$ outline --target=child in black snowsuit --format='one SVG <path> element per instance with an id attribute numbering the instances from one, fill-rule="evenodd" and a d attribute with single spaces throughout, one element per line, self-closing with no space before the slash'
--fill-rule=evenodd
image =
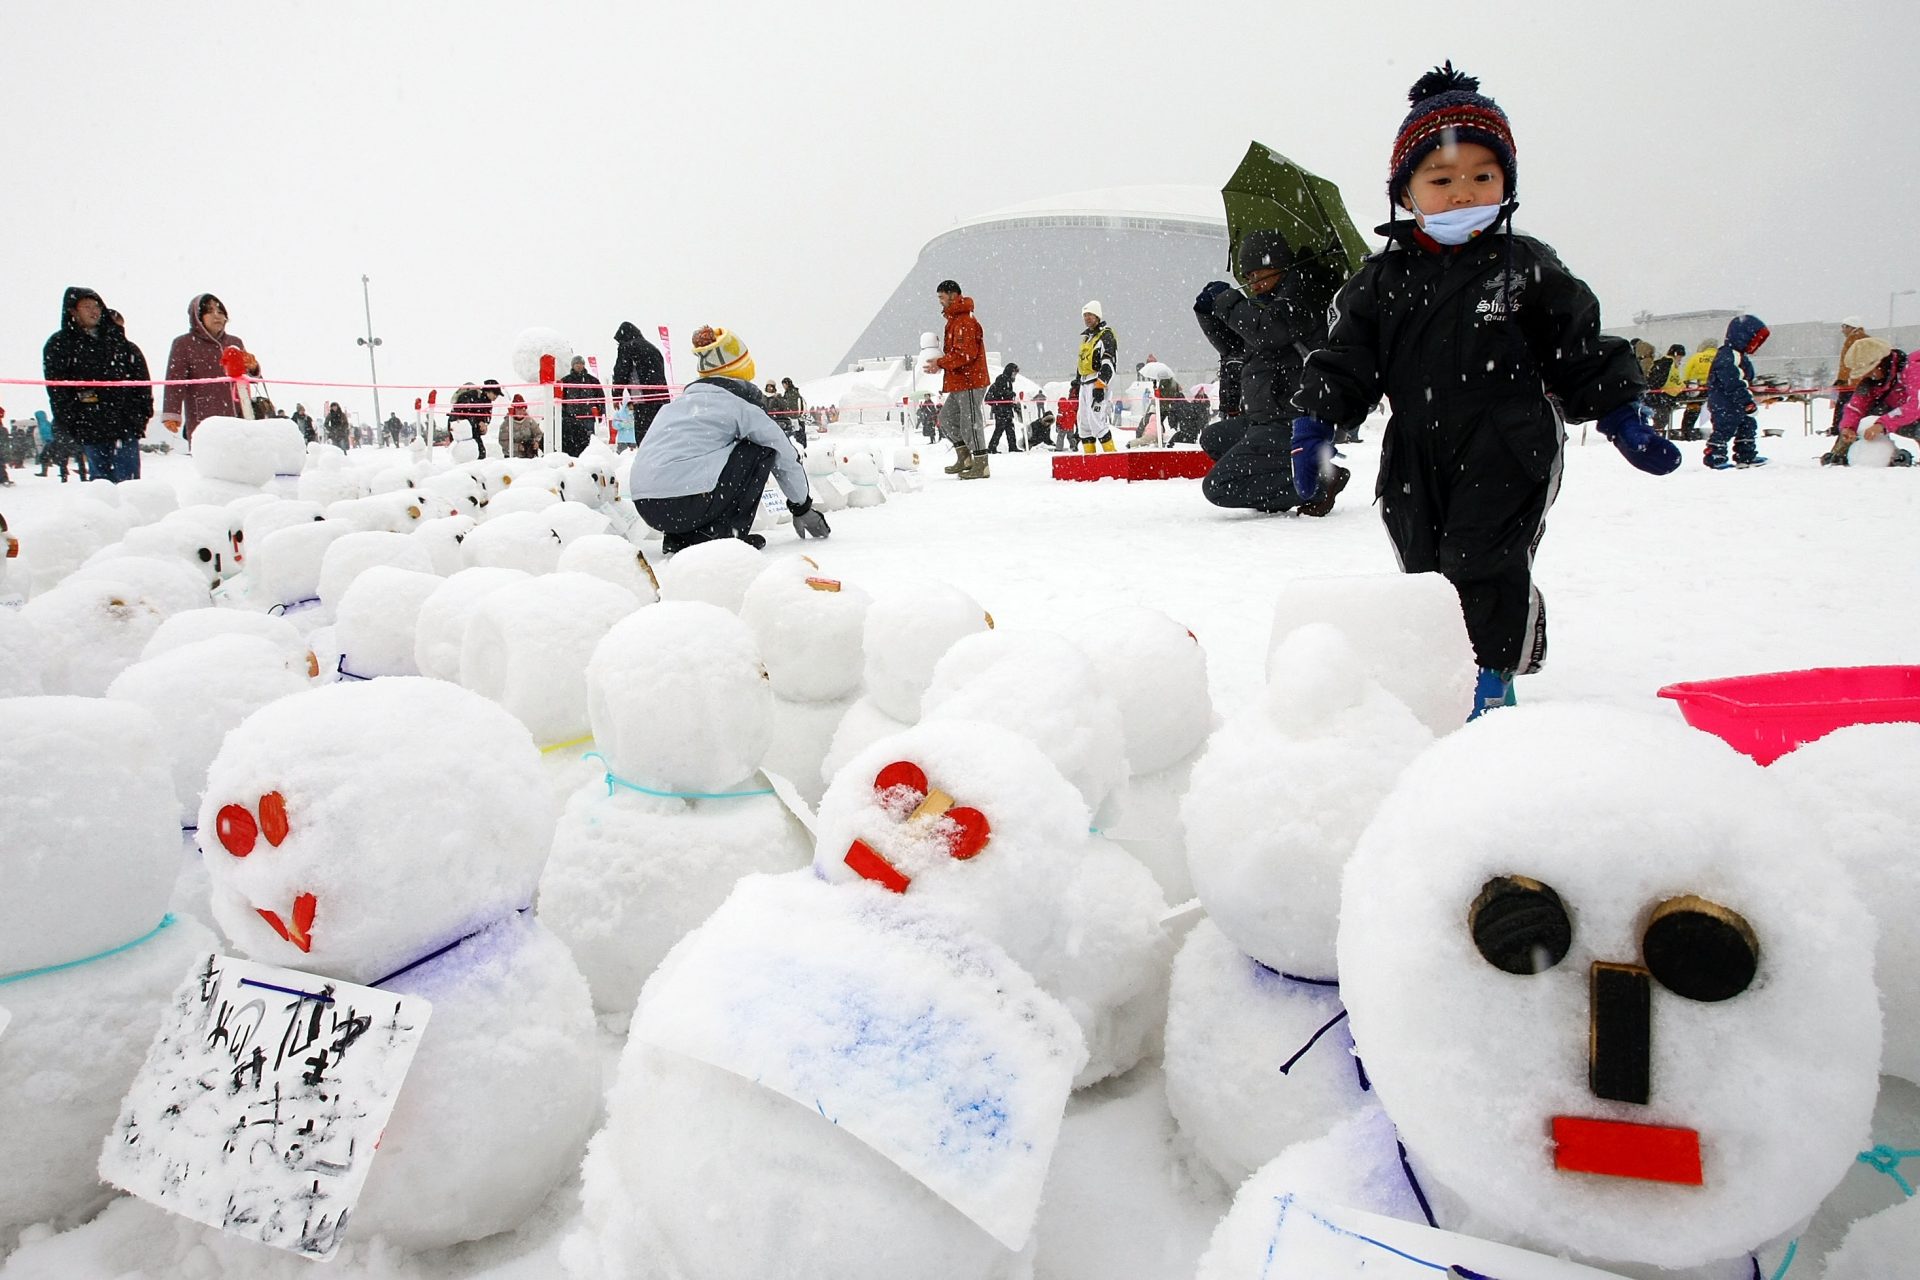
<path id="1" fill-rule="evenodd" d="M 1392 153 L 1389 200 L 1415 217 L 1378 227 L 1389 247 L 1369 259 L 1336 297 L 1328 343 L 1309 358 L 1294 402 L 1293 451 L 1296 489 L 1304 499 L 1316 493 L 1327 470 L 1335 428 L 1358 424 L 1383 394 L 1392 403 L 1375 492 L 1404 572 L 1440 571 L 1457 588 L 1480 673 L 1471 718 L 1492 707 L 1511 704 L 1513 677 L 1538 670 L 1547 650 L 1543 602 L 1531 579 L 1531 562 L 1561 478 L 1562 419 L 1591 420 L 1638 469 L 1664 475 L 1679 465 L 1678 450 L 1649 427 L 1640 401 L 1645 379 L 1627 341 L 1601 335 L 1598 301 L 1544 243 L 1511 231 L 1516 164 L 1511 126 L 1503 111 L 1450 63 L 1419 80 Z"/>

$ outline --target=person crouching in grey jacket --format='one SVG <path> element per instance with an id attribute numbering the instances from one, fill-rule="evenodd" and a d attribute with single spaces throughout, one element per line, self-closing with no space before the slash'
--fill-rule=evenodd
<path id="1" fill-rule="evenodd" d="M 754 363 L 742 340 L 726 329 L 703 327 L 692 336 L 700 377 L 678 398 L 661 409 L 635 453 L 629 483 L 636 509 L 643 522 L 663 534 L 663 551 L 670 554 L 700 542 L 737 537 L 759 550 L 766 541 L 750 531 L 770 475 L 779 484 L 800 537 L 826 538 L 831 531 L 823 515 L 813 509 L 807 477 L 793 445 L 767 412 L 764 398 L 753 385 Z"/>

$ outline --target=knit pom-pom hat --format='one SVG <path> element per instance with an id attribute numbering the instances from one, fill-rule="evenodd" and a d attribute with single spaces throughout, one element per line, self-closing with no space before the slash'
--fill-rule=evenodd
<path id="1" fill-rule="evenodd" d="M 724 328 L 703 326 L 691 336 L 699 375 L 703 378 L 718 376 L 734 378 L 752 382 L 755 377 L 755 366 L 750 353 L 738 335 Z"/>
<path id="2" fill-rule="evenodd" d="M 1393 147 L 1388 190 L 1390 201 L 1400 205 L 1416 169 L 1429 154 L 1450 142 L 1475 142 L 1492 150 L 1504 173 L 1507 199 L 1513 198 L 1516 185 L 1515 145 L 1509 119 L 1495 101 L 1479 93 L 1479 80 L 1453 68 L 1450 61 L 1420 77 L 1408 93 L 1413 107 L 1401 125 Z"/>

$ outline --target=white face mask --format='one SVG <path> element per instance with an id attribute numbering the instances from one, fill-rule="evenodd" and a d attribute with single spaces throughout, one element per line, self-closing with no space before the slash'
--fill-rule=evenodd
<path id="1" fill-rule="evenodd" d="M 1456 246 L 1464 244 L 1493 225 L 1503 214 L 1505 205 L 1485 205 L 1451 209 L 1437 213 L 1422 215 L 1419 220 L 1421 228 L 1430 238 L 1443 245 Z"/>

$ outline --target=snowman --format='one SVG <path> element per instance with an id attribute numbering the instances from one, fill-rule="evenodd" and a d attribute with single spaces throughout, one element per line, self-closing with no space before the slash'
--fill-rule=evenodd
<path id="1" fill-rule="evenodd" d="M 340 597 L 332 639 L 340 656 L 335 672 L 344 679 L 421 674 L 416 658 L 418 619 L 425 604 L 445 582 L 430 572 L 378 564 L 358 574 Z"/>
<path id="2" fill-rule="evenodd" d="M 822 766 L 822 781 L 830 780 L 848 760 L 874 742 L 920 722 L 923 697 L 932 681 L 936 664 L 961 638 L 994 628 L 992 617 L 968 594 L 944 582 L 924 581 L 901 586 L 876 599 L 869 609 L 863 631 L 862 696 L 850 706 L 837 727 Z"/>
<path id="3" fill-rule="evenodd" d="M 442 681 L 398 677 L 365 683 L 333 684 L 280 700 L 255 713 L 229 734 L 208 773 L 198 835 L 212 885 L 212 913 L 239 954 L 266 963 L 423 997 L 432 1005 L 431 1021 L 388 1124 L 354 1218 L 355 1232 L 382 1235 L 405 1249 L 438 1248 L 517 1227 L 575 1165 L 595 1119 L 600 1085 L 588 989 L 564 947 L 530 912 L 550 830 L 536 751 L 524 726 L 487 700 Z"/>
<path id="4" fill-rule="evenodd" d="M 991 724 L 956 719 L 928 722 L 870 746 L 842 768 L 822 797 L 814 869 L 825 880 L 862 893 L 895 893 L 953 915 L 1006 952 L 1070 1010 L 1084 1037 L 1090 1059 L 1074 1079 L 1079 1087 L 1127 1070 L 1154 1047 L 1165 1011 L 1165 973 L 1172 946 L 1160 922 L 1167 906 L 1146 868 L 1090 832 L 1090 809 L 1072 783 L 1027 739 Z"/>
<path id="5" fill-rule="evenodd" d="M 690 546 L 669 557 L 659 571 L 659 594 L 663 600 L 705 602 L 738 614 L 749 587 L 767 565 L 767 557 L 740 539 L 722 538 Z"/>
<path id="6" fill-rule="evenodd" d="M 1503 711 L 1441 741 L 1411 766 L 1364 835 L 1344 874 L 1338 940 L 1339 978 L 1356 1045 L 1392 1131 L 1345 1132 L 1344 1182 L 1389 1186 L 1397 1169 L 1426 1221 L 1447 1229 L 1577 1258 L 1624 1273 L 1740 1278 L 1773 1273 L 1787 1242 L 1866 1146 L 1882 1045 L 1872 972 L 1872 922 L 1816 829 L 1790 806 L 1779 783 L 1717 741 L 1667 720 L 1597 706 L 1547 706 Z M 1317 1160 L 1283 1191 L 1328 1199 Z"/>
<path id="7" fill-rule="evenodd" d="M 152 715 L 128 703 L 71 696 L 0 700 L 0 811 L 6 812 L 8 837 L 0 852 L 0 1008 L 12 1016 L 0 1032 L 0 1156 L 9 1172 L 0 1182 L 0 1254 L 9 1250 L 22 1227 L 49 1219 L 63 1224 L 86 1217 L 109 1196 L 94 1171 L 100 1151 L 174 988 L 213 939 L 202 925 L 167 915 L 167 905 L 182 864 L 177 804 L 168 767 L 169 741 Z"/>
<path id="8" fill-rule="evenodd" d="M 1184 940 L 1173 967 L 1164 1059 L 1168 1103 L 1183 1141 L 1227 1188 L 1293 1144 L 1317 1136 L 1371 1099 L 1365 1073 L 1353 1059 L 1334 955 L 1342 871 L 1358 840 L 1403 769 L 1433 740 L 1409 710 L 1368 677 L 1341 632 L 1322 622 L 1292 631 L 1275 651 L 1266 695 L 1214 734 L 1193 771 L 1182 806 L 1191 880 L 1207 913 Z M 1249 804 L 1259 804 L 1262 818 L 1249 821 Z"/>
<path id="9" fill-rule="evenodd" d="M 582 1226 L 562 1247 L 562 1262 L 574 1280 L 759 1280 L 772 1276 L 875 1280 L 937 1275 L 950 1280 L 1024 1280 L 1032 1275 L 1039 1203 L 1073 1077 L 1087 1057 L 1072 1016 L 1002 951 L 945 910 L 880 891 L 855 893 L 800 873 L 745 878 L 719 910 L 675 948 L 644 989 L 609 1098 L 609 1118 L 583 1165 Z M 1071 806 L 1071 791 L 1055 777 L 1054 794 Z"/>
<path id="10" fill-rule="evenodd" d="M 168 616 L 178 612 L 131 582 L 105 576 L 101 575 L 63 582 L 30 600 L 19 612 L 43 639 L 41 677 L 47 693 L 99 697 L 120 672 L 137 660 L 145 645 Z"/>
<path id="11" fill-rule="evenodd" d="M 872 599 L 864 590 L 825 572 L 811 557 L 780 559 L 767 566 L 748 589 L 739 613 L 753 633 L 774 694 L 772 736 L 765 758 L 766 768 L 792 782 L 810 805 L 817 805 L 825 785 L 820 770 L 836 728 L 857 695 L 862 671 L 862 633 Z"/>
<path id="12" fill-rule="evenodd" d="M 556 830 L 541 893 L 541 915 L 572 950 L 588 978 L 597 1011 L 623 1019 L 631 1014 L 642 984 L 674 943 L 718 907 L 742 875 L 799 868 L 809 861 L 805 832 L 758 772 L 771 732 L 773 694 L 751 632 L 740 620 L 711 604 L 666 601 L 635 613 L 613 626 L 594 649 L 586 674 L 591 733 L 603 765 L 572 792 Z"/>

